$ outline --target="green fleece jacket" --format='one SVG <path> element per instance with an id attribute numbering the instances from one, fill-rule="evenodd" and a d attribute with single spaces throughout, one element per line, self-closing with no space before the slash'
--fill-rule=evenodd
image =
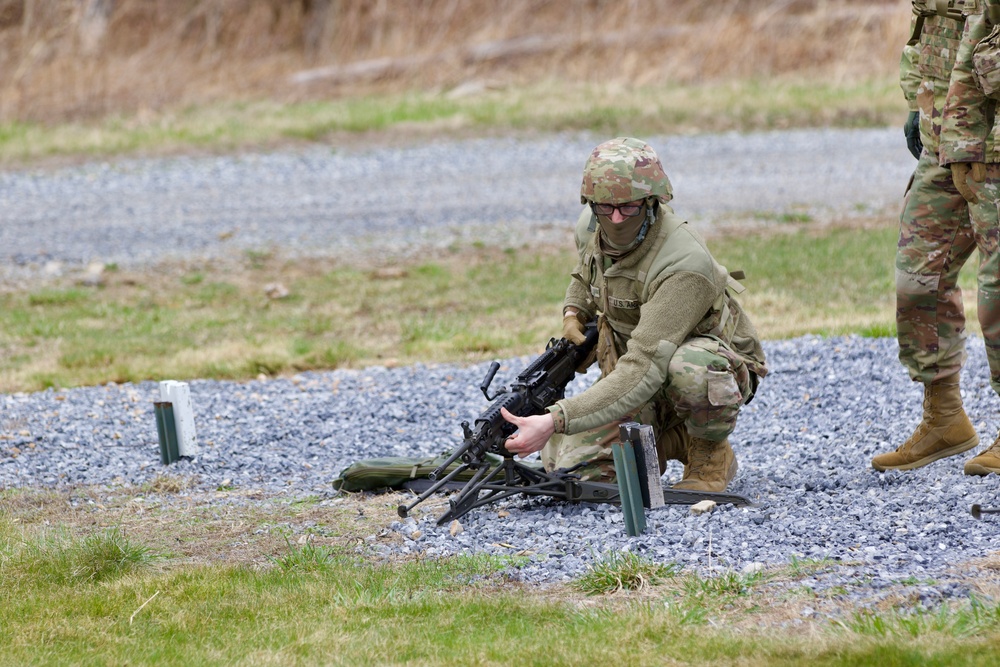
<path id="1" fill-rule="evenodd" d="M 756 331 L 726 287 L 742 289 L 730 279 L 727 270 L 715 261 L 700 236 L 668 206 L 661 206 L 641 245 L 615 263 L 601 253 L 589 208 L 583 210 L 578 221 L 576 237 L 580 260 L 567 289 L 564 307 L 576 309 L 591 318 L 603 312 L 615 333 L 615 343 L 620 356 L 614 369 L 582 394 L 559 401 L 549 409 L 553 415 L 557 432 L 572 434 L 616 421 L 649 401 L 665 384 L 669 363 L 677 348 L 691 336 L 722 333 L 718 328 L 726 309 L 729 313 L 722 341 L 745 360 L 751 370 L 761 377 L 766 374 L 765 358 Z"/>

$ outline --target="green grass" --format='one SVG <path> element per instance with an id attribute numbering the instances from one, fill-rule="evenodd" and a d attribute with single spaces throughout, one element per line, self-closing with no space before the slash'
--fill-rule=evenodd
<path id="1" fill-rule="evenodd" d="M 880 613 L 870 610 L 857 611 L 847 619 L 838 621 L 837 625 L 844 630 L 855 634 L 883 638 L 889 637 L 912 638 L 936 634 L 960 638 L 976 636 L 1000 627 L 1000 607 L 982 601 L 973 596 L 967 604 L 952 608 L 945 605 L 933 610 L 918 608 L 910 610 L 892 610 L 887 613 Z"/>
<path id="2" fill-rule="evenodd" d="M 104 287 L 48 287 L 34 291 L 0 294 L 0 385 L 0 392 L 165 378 L 242 379 L 314 369 L 438 361 L 465 362 L 537 353 L 559 329 L 561 300 L 575 259 L 571 248 L 521 249 L 511 252 L 471 249 L 402 267 L 387 275 L 319 262 L 286 262 L 270 253 L 247 257 L 240 267 L 201 267 L 149 276 L 110 272 Z M 893 263 L 896 229 L 889 223 L 872 228 L 824 228 L 805 225 L 787 232 L 719 236 L 709 240 L 710 248 L 728 268 L 746 270 L 748 291 L 740 299 L 764 339 L 806 334 L 895 336 Z M 269 300 L 263 286 L 280 280 L 291 293 L 284 299 Z M 971 260 L 960 282 L 970 295 L 974 292 L 974 264 Z M 973 299 L 969 299 L 969 330 L 977 331 Z"/>
<path id="3" fill-rule="evenodd" d="M 717 239 L 708 243 L 713 252 L 729 269 L 745 269 L 748 291 L 741 300 L 761 334 L 770 338 L 814 334 L 826 336 L 856 334 L 872 337 L 894 337 L 896 333 L 894 264 L 897 230 L 895 223 L 887 221 L 884 225 L 871 228 L 813 228 L 806 226 L 791 232 Z M 975 314 L 975 267 L 978 261 L 973 256 L 962 271 L 960 285 L 966 293 L 967 326 L 972 333 L 980 331 Z"/>
<path id="4" fill-rule="evenodd" d="M 790 558 L 788 569 L 791 575 L 795 577 L 801 577 L 813 575 L 836 567 L 838 562 L 828 559 L 801 558 L 794 555 Z"/>
<path id="5" fill-rule="evenodd" d="M 549 81 L 523 88 L 509 88 L 453 99 L 439 93 L 416 92 L 285 104 L 263 101 L 250 101 L 171 111 L 152 116 L 110 117 L 90 123 L 70 123 L 53 127 L 24 122 L 0 124 L 0 162 L 22 162 L 51 156 L 74 155 L 88 156 L 197 149 L 226 151 L 236 148 L 271 146 L 288 142 L 329 142 L 332 138 L 367 133 L 394 133 L 408 137 L 440 134 L 527 131 L 592 131 L 610 136 L 624 132 L 640 136 L 700 131 L 753 130 L 811 126 L 869 127 L 898 124 L 907 112 L 895 80 L 832 83 L 827 80 L 771 79 L 706 83 L 695 85 L 655 85 L 623 89 Z"/>
<path id="6" fill-rule="evenodd" d="M 716 576 L 702 579 L 697 577 L 686 580 L 685 587 L 690 595 L 696 597 L 716 597 L 741 596 L 749 594 L 753 587 L 764 580 L 767 576 L 762 572 L 758 572 L 746 574 L 733 571 L 726 571 Z"/>
<path id="7" fill-rule="evenodd" d="M 394 514 L 393 503 L 347 499 L 337 505 L 312 499 L 241 508 L 200 501 L 136 513 L 136 498 L 124 491 L 64 492 L 0 491 L 0 660 L 0 665 L 45 664 L 298 664 L 569 665 L 614 660 L 627 664 L 662 664 L 665 655 L 690 665 L 766 664 L 771 665 L 991 665 L 1000 636 L 1000 605 L 977 597 L 928 610 L 914 610 L 903 589 L 894 607 L 880 601 L 878 611 L 855 609 L 848 600 L 833 620 L 815 618 L 796 625 L 802 600 L 783 583 L 812 576 L 822 562 L 801 559 L 784 568 L 751 574 L 724 571 L 704 577 L 632 552 L 610 553 L 567 586 L 538 587 L 516 583 L 517 571 L 534 557 L 486 555 L 384 560 L 354 537 L 377 531 Z M 163 483 L 158 493 L 177 493 L 182 485 Z M 112 516 L 121 520 L 109 529 L 98 524 Z"/>
<path id="8" fill-rule="evenodd" d="M 843 610 L 838 621 L 796 627 L 798 596 L 769 590 L 774 573 L 697 575 L 627 552 L 611 554 L 566 587 L 532 588 L 508 580 L 530 556 L 483 556 L 384 562 L 363 548 L 373 523 L 389 521 L 369 506 L 336 511 L 309 498 L 289 505 L 281 516 L 217 507 L 194 519 L 176 509 L 149 517 L 128 504 L 114 508 L 121 523 L 108 527 L 88 511 L 65 529 L 50 529 L 45 503 L 66 507 L 65 498 L 43 501 L 0 492 L 0 664 L 310 664 L 573 665 L 583 663 L 729 665 L 994 665 L 1000 641 L 1000 606 L 980 600 L 932 609 Z M 477 246 L 405 266 L 398 277 L 318 262 L 287 262 L 271 251 L 247 251 L 238 267 L 169 267 L 154 278 L 108 267 L 104 287 L 61 285 L 0 295 L 0 392 L 152 379 L 231 378 L 370 364 L 477 360 L 538 352 L 559 329 L 559 307 L 574 258 L 570 248 L 493 250 Z M 607 135 L 767 129 L 819 125 L 851 127 L 896 125 L 905 113 L 894 80 L 856 84 L 780 81 L 642 87 L 622 92 L 549 83 L 529 89 L 494 91 L 456 100 L 426 93 L 284 105 L 260 102 L 190 109 L 145 119 L 123 118 L 54 127 L 20 123 L 0 125 L 0 163 L 29 162 L 39 158 L 271 146 L 289 142 L 339 143 L 342 137 L 372 132 L 399 137 L 514 131 L 592 131 Z M 848 229 L 814 227 L 809 216 L 793 210 L 756 216 L 784 227 L 783 233 L 727 234 L 708 243 L 724 265 L 749 273 L 743 304 L 765 339 L 805 334 L 893 336 L 895 223 Z M 165 474 L 135 493 L 177 494 L 190 482 Z M 810 577 L 829 563 L 794 558 L 786 572 L 793 579 Z M 288 298 L 268 300 L 262 286 L 279 280 L 290 289 Z M 965 270 L 961 285 L 971 291 L 974 272 Z M 280 529 L 298 520 L 309 529 Z"/>
<path id="9" fill-rule="evenodd" d="M 115 527 L 87 535 L 83 540 L 74 541 L 62 533 L 49 534 L 15 549 L 9 543 L 6 550 L 0 551 L 5 573 L 12 571 L 37 583 L 56 586 L 75 585 L 88 582 L 100 582 L 114 580 L 128 574 L 138 572 L 149 566 L 158 557 L 150 549 L 128 538 L 120 528 Z"/>
<path id="10" fill-rule="evenodd" d="M 99 531 L 57 543 L 14 525 L 11 513 L 0 516 L 0 665 L 49 664 L 298 664 L 569 665 L 615 661 L 621 664 L 661 664 L 666 656 L 691 665 L 765 664 L 772 665 L 989 665 L 995 662 L 1000 607 L 980 601 L 924 612 L 857 613 L 842 623 L 814 627 L 805 635 L 761 626 L 766 611 L 747 612 L 733 607 L 758 595 L 761 578 L 733 574 L 703 579 L 670 570 L 661 578 L 644 577 L 640 591 L 615 586 L 583 598 L 507 585 L 503 572 L 517 561 L 487 556 L 383 563 L 340 548 L 287 543 L 286 550 L 264 566 L 190 564 L 176 558 L 148 558 L 149 549 L 133 543 L 123 548 L 121 536 Z M 110 543 L 135 554 L 132 568 L 102 568 L 103 576 L 89 576 L 74 563 L 108 562 L 101 554 Z M 648 560 L 621 555 L 603 562 L 607 569 L 621 572 L 660 567 Z M 759 616 L 747 626 L 747 614 Z"/>
<path id="11" fill-rule="evenodd" d="M 607 554 L 601 558 L 583 575 L 574 582 L 574 586 L 580 591 L 592 595 L 612 593 L 620 591 L 632 591 L 641 590 L 649 586 L 655 586 L 664 580 L 674 576 L 679 569 L 675 564 L 662 564 L 654 562 L 631 551 L 618 551 Z"/>

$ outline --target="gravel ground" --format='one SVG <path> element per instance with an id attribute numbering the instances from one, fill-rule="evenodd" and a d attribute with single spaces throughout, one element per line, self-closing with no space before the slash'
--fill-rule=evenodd
<path id="1" fill-rule="evenodd" d="M 0 172 L 0 282 L 78 270 L 93 262 L 124 266 L 145 265 L 163 259 L 219 258 L 246 251 L 280 248 L 282 252 L 355 258 L 361 251 L 367 259 L 382 261 L 426 247 L 439 248 L 476 243 L 517 246 L 537 241 L 565 242 L 579 209 L 580 172 L 589 152 L 601 139 L 590 136 L 562 135 L 538 139 L 486 139 L 398 148 L 334 150 L 328 148 L 230 157 L 126 160 L 50 170 Z M 775 220 L 791 214 L 821 219 L 895 210 L 914 164 L 898 130 L 816 130 L 787 132 L 649 138 L 663 159 L 676 191 L 675 210 L 706 228 L 719 222 Z"/>
<path id="2" fill-rule="evenodd" d="M 749 571 L 762 565 L 787 564 L 794 559 L 828 559 L 848 565 L 813 583 L 818 590 L 864 580 L 867 592 L 907 581 L 927 582 L 927 596 L 966 597 L 968 561 L 1000 551 L 1000 520 L 974 520 L 969 513 L 971 503 L 998 504 L 997 479 L 963 476 L 964 455 L 909 472 L 875 473 L 869 459 L 906 436 L 919 419 L 919 388 L 910 382 L 895 358 L 896 342 L 884 339 L 804 337 L 765 345 L 772 369 L 759 395 L 743 413 L 733 440 L 742 468 L 731 490 L 749 496 L 757 505 L 751 508 L 719 507 L 712 515 L 694 516 L 680 506 L 649 512 L 650 529 L 643 536 L 628 538 L 617 507 L 519 498 L 502 503 L 510 515 L 501 519 L 495 508 L 482 508 L 462 517 L 464 531 L 455 536 L 430 513 L 386 526 L 406 539 L 385 542 L 372 535 L 369 545 L 384 554 L 521 553 L 530 557 L 515 573 L 529 582 L 563 581 L 580 574 L 607 550 L 628 548 L 662 561 L 675 561 L 704 570 L 710 566 Z M 332 497 L 330 481 L 354 460 L 384 456 L 431 456 L 460 442 L 459 421 L 476 416 L 487 404 L 477 389 L 488 364 L 466 367 L 442 365 L 308 373 L 289 378 L 243 383 L 199 381 L 190 383 L 202 449 L 196 460 L 177 463 L 168 472 L 194 479 L 193 493 L 223 486 L 274 495 Z M 0 396 L 0 426 L 9 439 L 0 444 L 0 487 L 144 484 L 161 474 L 152 408 L 157 385 L 147 383 Z M 973 337 L 963 383 L 967 407 L 983 440 L 990 441 L 997 428 L 998 400 L 989 387 L 982 341 Z M 507 359 L 496 382 L 507 382 L 529 360 Z M 578 392 L 593 380 L 593 373 L 578 378 L 571 389 Z M 680 464 L 671 464 L 664 481 L 679 479 Z"/>
<path id="3" fill-rule="evenodd" d="M 455 537 L 429 513 L 385 527 L 400 539 L 369 538 L 370 547 L 387 555 L 485 552 L 526 556 L 510 573 L 529 582 L 559 582 L 577 576 L 608 550 L 628 548 L 661 561 L 677 561 L 703 571 L 720 567 L 746 571 L 813 558 L 840 564 L 797 584 L 821 591 L 847 590 L 870 603 L 910 585 L 916 605 L 969 596 L 969 577 L 997 567 L 1000 519 L 970 517 L 971 503 L 999 504 L 997 477 L 973 478 L 962 475 L 963 455 L 911 472 L 876 473 L 869 458 L 903 440 L 919 419 L 920 392 L 897 362 L 895 340 L 808 337 L 765 343 L 771 370 L 758 396 L 742 415 L 733 441 L 742 467 L 732 489 L 755 500 L 754 508 L 721 507 L 701 517 L 675 506 L 650 513 L 647 533 L 630 539 L 617 507 L 517 498 L 505 501 L 506 518 L 490 507 L 469 513 Z M 529 219 L 545 218 L 562 235 L 578 206 L 573 200 L 577 167 L 594 139 L 556 136 L 546 141 L 487 140 L 345 154 L 320 151 L 225 158 L 160 160 L 0 174 L 0 246 L 8 277 L 30 281 L 49 262 L 77 265 L 95 259 L 142 266 L 163 256 L 162 239 L 175 241 L 168 252 L 210 256 L 266 244 L 312 252 L 363 246 L 386 236 L 409 250 L 490 229 L 497 243 L 524 236 Z M 460 441 L 459 421 L 473 417 L 487 405 L 477 389 L 488 363 L 465 367 L 442 365 L 314 373 L 247 383 L 196 381 L 190 383 L 202 452 L 168 470 L 194 479 L 193 493 L 224 486 L 294 497 L 315 495 L 330 503 L 332 479 L 353 460 L 383 456 L 438 455 Z M 892 209 L 909 167 L 898 131 L 830 131 L 672 138 L 655 142 L 676 166 L 677 209 L 709 225 L 746 212 L 808 210 L 823 216 Z M 0 396 L 0 488 L 140 485 L 161 474 L 152 408 L 157 386 L 147 383 Z M 972 337 L 963 382 L 966 404 L 982 440 L 990 443 L 998 427 L 998 399 L 989 387 L 982 341 Z M 482 187 L 510 169 L 520 158 L 532 164 L 527 177 L 496 189 Z M 511 379 L 528 359 L 508 359 L 496 383 Z M 695 182 L 711 175 L 716 189 L 697 190 Z M 594 377 L 580 376 L 571 391 L 581 391 Z M 679 464 L 671 466 L 664 482 L 680 478 Z M 503 201 L 516 190 L 521 210 Z M 832 154 L 852 157 L 850 165 L 827 159 Z M 809 167 L 818 154 L 824 158 L 822 170 Z M 807 614 L 825 614 L 820 601 Z"/>

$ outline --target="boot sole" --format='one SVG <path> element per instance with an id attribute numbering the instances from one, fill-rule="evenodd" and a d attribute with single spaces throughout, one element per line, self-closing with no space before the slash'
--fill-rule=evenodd
<path id="1" fill-rule="evenodd" d="M 881 466 L 873 462 L 872 463 L 873 468 L 879 471 L 894 470 L 910 470 L 919 468 L 941 459 L 965 452 L 976 447 L 979 443 L 978 435 L 963 443 L 941 451 L 913 462 L 892 466 Z"/>
<path id="2" fill-rule="evenodd" d="M 980 464 L 976 464 L 969 462 L 964 466 L 964 474 L 972 476 L 985 476 L 994 473 L 1000 474 L 1000 468 L 995 468 L 984 466 Z"/>

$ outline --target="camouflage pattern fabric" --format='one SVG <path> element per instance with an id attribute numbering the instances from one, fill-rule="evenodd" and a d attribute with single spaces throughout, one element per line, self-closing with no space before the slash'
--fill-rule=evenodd
<path id="1" fill-rule="evenodd" d="M 933 155 L 925 151 L 918 162 L 911 187 L 904 202 L 896 258 L 896 317 L 900 359 L 912 379 L 927 384 L 959 373 L 965 359 L 965 321 L 962 293 L 958 285 L 958 273 L 976 246 L 967 204 L 952 183 L 950 170 L 939 166 Z"/>
<path id="2" fill-rule="evenodd" d="M 901 86 L 908 101 L 913 100 L 920 113 L 921 139 L 926 150 L 933 155 L 937 153 L 941 131 L 942 115 L 948 91 L 951 72 L 962 40 L 963 22 L 949 17 L 932 15 L 925 17 L 918 44 L 904 49 L 901 61 Z"/>
<path id="3" fill-rule="evenodd" d="M 666 206 L 661 205 L 649 234 L 633 252 L 615 262 L 603 255 L 592 232 L 587 232 L 588 215 L 578 218 L 577 237 L 580 259 L 568 286 L 564 307 L 603 316 L 614 331 L 614 344 L 619 357 L 612 372 L 602 366 L 605 376 L 586 391 L 559 401 L 548 410 L 561 412 L 562 421 L 557 423 L 560 432 L 577 433 L 612 423 L 651 400 L 667 381 L 670 361 L 680 344 L 692 337 L 710 335 L 725 340 L 760 378 L 767 374 L 765 356 L 752 322 L 729 291 L 740 292 L 743 287 L 731 280 L 726 270 L 714 260 L 700 236 Z"/>
<path id="4" fill-rule="evenodd" d="M 979 183 L 970 180 L 969 185 L 979 201 L 969 205 L 972 221 L 976 246 L 979 251 L 979 265 L 977 273 L 977 314 L 984 338 L 992 388 L 1000 395 L 1000 216 L 997 211 L 1000 200 L 1000 163 L 988 163 L 985 182 Z"/>
<path id="5" fill-rule="evenodd" d="M 992 387 L 1000 395 L 1000 264 L 998 206 L 1000 202 L 1000 148 L 998 144 L 996 100 L 988 97 L 978 83 L 974 70 L 973 56 L 978 46 L 995 28 L 991 18 L 999 15 L 1000 4 L 995 0 L 975 3 L 966 18 L 964 32 L 952 75 L 947 101 L 944 111 L 939 157 L 942 166 L 958 162 L 986 162 L 986 180 L 980 184 L 969 178 L 968 184 L 979 201 L 968 206 L 971 217 L 973 243 L 979 250 L 980 267 L 977 273 L 978 301 L 978 315 L 986 345 Z"/>
<path id="6" fill-rule="evenodd" d="M 981 13 L 967 17 L 965 29 L 950 84 L 943 121 L 939 158 L 942 166 L 957 162 L 978 162 L 993 163 L 1000 162 L 996 108 L 996 100 L 989 98 L 979 86 L 973 70 L 973 55 L 981 40 L 987 37 L 993 29 L 987 16 Z"/>
<path id="7" fill-rule="evenodd" d="M 896 275 L 896 316 L 899 357 L 912 379 L 926 384 L 958 373 L 965 359 L 965 323 L 961 292 L 957 284 L 958 273 L 975 245 L 967 204 L 952 183 L 950 171 L 939 166 L 937 157 L 950 78 L 962 39 L 963 21 L 947 16 L 934 15 L 920 2 L 914 2 L 914 11 L 925 14 L 918 42 L 905 48 L 901 62 L 901 86 L 909 103 L 916 106 L 920 115 L 920 134 L 924 148 L 903 204 L 895 263 Z"/>
<path id="8" fill-rule="evenodd" d="M 970 180 L 969 185 L 979 200 L 978 204 L 968 204 L 972 219 L 972 224 L 962 229 L 950 249 L 951 258 L 945 261 L 954 260 L 954 267 L 949 272 L 957 276 L 959 270 L 974 248 L 979 248 L 979 268 L 976 274 L 977 282 L 976 307 L 986 346 L 986 358 L 990 368 L 990 384 L 995 392 L 1000 395 L 1000 216 L 996 207 L 1000 199 L 1000 164 L 992 163 L 986 165 L 986 179 L 982 184 Z M 952 298 L 956 302 L 957 314 L 961 315 L 961 294 L 956 286 Z M 958 318 L 952 318 L 951 326 L 958 326 Z M 962 361 L 965 353 L 963 347 L 961 354 Z M 960 367 L 962 362 L 956 358 Z"/>
<path id="9" fill-rule="evenodd" d="M 581 203 L 593 202 L 611 204 L 620 204 L 655 197 L 664 205 L 672 199 L 672 188 L 659 159 L 653 148 L 641 140 L 624 137 L 620 137 L 600 144 L 593 150 L 586 163 L 581 186 Z"/>
<path id="10" fill-rule="evenodd" d="M 1000 30 L 996 26 L 988 36 L 979 42 L 973 50 L 972 59 L 972 74 L 975 82 L 985 95 L 994 99 L 1000 98 Z"/>
<path id="11" fill-rule="evenodd" d="M 687 445 L 691 437 L 699 437 L 714 441 L 723 440 L 734 430 L 740 408 L 752 394 L 751 374 L 742 358 L 716 339 L 705 337 L 695 337 L 686 341 L 675 352 L 670 362 L 667 381 L 653 399 L 619 421 L 572 435 L 554 434 L 540 454 L 546 471 L 572 467 L 584 462 L 589 463 L 575 472 L 586 480 L 613 481 L 615 477 L 611 445 L 619 440 L 619 424 L 628 420 L 653 426 L 661 473 L 665 470 L 667 460 L 687 460 Z"/>

